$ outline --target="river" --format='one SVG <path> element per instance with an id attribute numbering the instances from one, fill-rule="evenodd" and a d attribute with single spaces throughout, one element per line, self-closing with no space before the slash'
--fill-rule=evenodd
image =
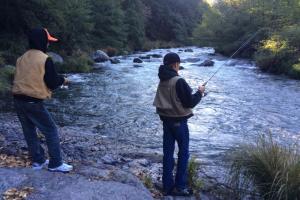
<path id="1" fill-rule="evenodd" d="M 195 116 L 189 120 L 190 136 L 190 147 L 191 155 L 194 156 L 213 171 L 218 170 L 226 152 L 242 143 L 254 142 L 258 134 L 270 132 L 276 137 L 292 142 L 296 140 L 300 134 L 300 81 L 292 80 L 282 76 L 276 76 L 263 73 L 258 70 L 252 61 L 239 59 L 230 59 L 217 55 L 213 55 L 214 51 L 212 48 L 200 48 L 192 47 L 193 52 L 185 52 L 180 49 L 159 49 L 127 56 L 120 56 L 121 64 L 105 64 L 99 69 L 87 74 L 68 74 L 69 78 L 72 82 L 68 89 L 59 89 L 52 100 L 46 103 L 60 126 L 72 127 L 83 134 L 88 131 L 111 138 L 117 142 L 131 144 L 147 151 L 162 153 L 162 124 L 159 119 L 152 104 L 159 80 L 157 75 L 159 66 L 162 62 L 162 58 L 145 59 L 139 67 L 134 67 L 133 58 L 150 54 L 158 54 L 163 55 L 170 51 L 176 52 L 180 55 L 184 69 L 180 71 L 180 75 L 185 78 L 192 88 L 196 89 L 198 85 L 204 83 L 220 66 L 224 66 L 208 84 L 206 89 L 208 93 L 194 110 Z M 197 65 L 210 57 L 215 63 L 214 67 L 201 67 Z"/>

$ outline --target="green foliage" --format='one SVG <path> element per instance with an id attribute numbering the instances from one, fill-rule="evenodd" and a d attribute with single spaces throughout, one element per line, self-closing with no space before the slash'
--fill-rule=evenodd
<path id="1" fill-rule="evenodd" d="M 209 5 L 203 6 L 202 12 L 204 12 L 203 20 L 198 25 L 194 31 L 193 36 L 193 41 L 200 46 L 210 46 L 215 47 L 217 51 L 227 55 L 230 55 L 239 48 L 241 44 L 249 38 L 258 30 L 262 31 L 255 37 L 253 41 L 241 51 L 239 56 L 246 57 L 254 57 L 261 69 L 268 72 L 279 74 L 283 73 L 294 76 L 294 70 L 290 69 L 297 61 L 297 59 L 300 55 L 300 5 L 298 0 L 279 0 L 275 1 L 271 0 L 258 1 L 252 0 L 225 0 L 218 2 L 215 6 L 211 7 Z"/>
<path id="2" fill-rule="evenodd" d="M 14 75 L 15 69 L 15 67 L 11 66 L 6 66 L 1 68 L 0 69 L 0 94 L 4 94 L 10 91 Z"/>
<path id="3" fill-rule="evenodd" d="M 290 69 L 293 64 L 296 60 L 296 49 L 290 46 L 288 42 L 281 37 L 277 35 L 273 36 L 268 40 L 264 40 L 259 47 L 254 57 L 259 67 L 264 71 L 266 71 L 278 74 L 286 73 L 291 70 Z"/>
<path id="4" fill-rule="evenodd" d="M 189 187 L 193 190 L 196 196 L 200 194 L 199 193 L 202 187 L 203 187 L 203 183 L 200 179 L 198 175 L 198 170 L 199 172 L 200 165 L 196 160 L 195 158 L 191 158 L 188 165 L 188 183 Z"/>
<path id="5" fill-rule="evenodd" d="M 298 64 L 294 64 L 289 72 L 289 74 L 292 78 L 299 79 L 300 79 L 300 63 L 296 63 Z"/>
<path id="6" fill-rule="evenodd" d="M 77 52 L 71 56 L 67 57 L 63 65 L 57 65 L 57 70 L 62 73 L 66 73 L 75 72 L 79 73 L 90 72 L 92 69 L 93 62 L 90 57 L 86 54 L 81 52 Z"/>
<path id="7" fill-rule="evenodd" d="M 296 152 L 297 146 L 290 145 L 290 147 L 279 145 L 272 137 L 270 133 L 269 135 L 261 135 L 256 144 L 250 145 L 244 145 L 232 154 L 231 163 L 231 182 L 234 187 L 239 187 L 242 189 L 250 189 L 252 184 L 264 199 L 268 200 L 279 199 L 277 200 L 286 199 L 300 199 L 300 155 Z"/>

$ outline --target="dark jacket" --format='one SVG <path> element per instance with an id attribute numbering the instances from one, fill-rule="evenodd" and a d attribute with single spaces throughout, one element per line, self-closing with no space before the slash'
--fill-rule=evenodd
<path id="1" fill-rule="evenodd" d="M 201 92 L 197 91 L 196 93 L 192 94 L 192 90 L 191 88 L 183 78 L 180 78 L 176 83 L 176 91 L 177 95 L 181 102 L 184 108 L 192 108 L 196 106 L 200 101 L 202 97 L 202 96 Z M 159 71 L 158 75 L 160 80 L 163 81 L 169 80 L 175 76 L 178 76 L 178 74 L 173 68 L 169 66 L 161 65 L 159 69 Z M 174 118 L 162 116 L 159 117 L 163 120 L 176 120 L 176 121 L 189 118 L 194 115 L 190 115 L 182 118 Z"/>
<path id="2" fill-rule="evenodd" d="M 62 75 L 58 75 L 54 66 L 52 59 L 50 57 L 46 59 L 45 66 L 45 70 L 44 81 L 46 85 L 50 90 L 54 90 L 56 89 L 63 84 L 64 80 L 64 78 Z M 45 53 L 46 54 L 48 42 L 46 30 L 37 28 L 30 31 L 29 35 L 28 33 L 29 48 L 39 50 Z M 15 98 L 26 101 L 42 101 L 41 99 L 37 99 L 32 97 L 30 97 L 23 95 L 14 95 Z"/>

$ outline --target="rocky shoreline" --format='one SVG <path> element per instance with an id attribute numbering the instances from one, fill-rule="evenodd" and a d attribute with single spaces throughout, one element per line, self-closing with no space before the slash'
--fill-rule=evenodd
<path id="1" fill-rule="evenodd" d="M 0 170 L 1 177 L 0 184 L 0 193 L 2 194 L 10 188 L 15 188 L 23 186 L 27 186 L 34 187 L 33 195 L 29 195 L 29 199 L 64 199 L 73 195 L 71 199 L 82 199 L 81 194 L 87 199 L 171 199 L 174 197 L 163 197 L 159 189 L 161 179 L 162 163 L 161 165 L 162 155 L 158 153 L 148 152 L 134 145 L 121 143 L 94 133 L 86 133 L 79 132 L 71 127 L 64 127 L 59 128 L 60 132 L 61 143 L 64 160 L 73 164 L 75 169 L 72 173 L 65 175 L 56 173 L 52 174 L 44 170 L 37 172 L 33 172 L 29 165 L 21 165 L 17 168 L 2 163 Z M 16 115 L 10 111 L 6 113 L 1 113 L 0 120 L 0 154 L 18 157 L 28 162 L 27 150 L 19 122 Z M 204 186 L 200 195 L 201 199 L 220 199 L 220 195 L 226 190 L 225 186 L 217 183 L 212 177 L 206 176 L 204 172 L 199 172 L 204 182 Z M 61 188 L 57 189 L 55 184 L 62 184 Z M 186 199 L 195 199 L 195 197 L 191 197 Z M 42 135 L 40 140 L 44 141 Z M 109 194 L 113 196 L 104 196 Z"/>

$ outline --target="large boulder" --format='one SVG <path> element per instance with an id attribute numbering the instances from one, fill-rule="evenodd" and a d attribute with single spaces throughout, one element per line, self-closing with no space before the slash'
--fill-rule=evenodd
<path id="1" fill-rule="evenodd" d="M 214 66 L 214 61 L 210 60 L 206 60 L 199 65 L 199 66 L 203 66 L 207 67 Z"/>
<path id="2" fill-rule="evenodd" d="M 105 62 L 109 60 L 110 58 L 106 53 L 100 50 L 98 50 L 91 55 L 93 56 L 91 56 L 94 61 L 99 63 L 100 62 Z"/>
<path id="3" fill-rule="evenodd" d="M 139 58 L 134 58 L 133 62 L 136 63 L 143 63 L 143 60 Z"/>
<path id="4" fill-rule="evenodd" d="M 51 57 L 54 63 L 63 64 L 64 63 L 64 59 L 59 55 L 57 53 L 51 52 L 46 53 Z"/>

